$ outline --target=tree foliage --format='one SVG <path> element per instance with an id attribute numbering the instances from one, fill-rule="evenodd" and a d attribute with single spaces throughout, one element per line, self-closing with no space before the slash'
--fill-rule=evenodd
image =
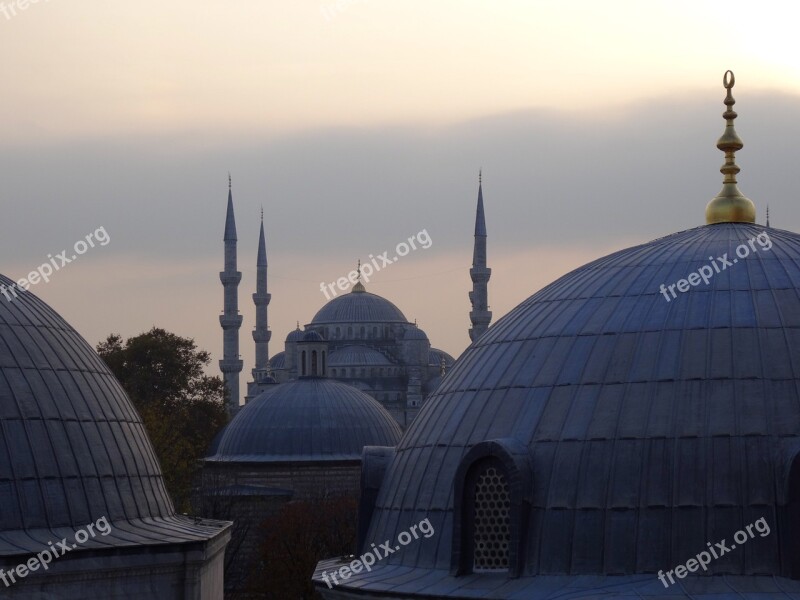
<path id="1" fill-rule="evenodd" d="M 249 583 L 251 592 L 269 600 L 284 600 L 288 598 L 303 600 L 316 600 L 321 598 L 314 589 L 311 579 L 319 560 L 353 554 L 356 544 L 357 499 L 353 496 L 320 497 L 290 502 L 282 507 L 279 513 L 267 519 L 262 525 L 263 539 L 260 557 L 261 569 L 254 573 Z"/>
<path id="2" fill-rule="evenodd" d="M 224 385 L 219 377 L 210 377 L 204 374 L 204 367 L 210 363 L 210 353 L 197 349 L 194 341 L 155 327 L 149 331 L 124 341 L 120 335 L 112 334 L 97 346 L 97 351 L 122 384 L 141 416 L 161 465 L 166 485 L 179 512 L 188 511 L 192 479 L 198 460 L 204 456 L 215 435 L 227 422 Z"/>

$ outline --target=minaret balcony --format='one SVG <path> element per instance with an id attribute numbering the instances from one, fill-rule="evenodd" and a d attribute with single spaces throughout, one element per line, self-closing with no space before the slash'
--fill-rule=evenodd
<path id="1" fill-rule="evenodd" d="M 221 372 L 226 373 L 237 373 L 242 371 L 243 367 L 243 361 L 238 359 L 223 359 L 219 361 L 219 365 Z"/>
<path id="2" fill-rule="evenodd" d="M 272 333 L 270 331 L 258 330 L 259 329 L 252 331 L 253 339 L 256 343 L 265 343 L 270 341 Z"/>
<path id="3" fill-rule="evenodd" d="M 223 314 L 219 318 L 220 324 L 223 329 L 236 329 L 240 328 L 243 320 L 243 316 L 238 314 L 234 315 Z"/>
<path id="4" fill-rule="evenodd" d="M 252 296 L 255 306 L 261 306 L 268 305 L 271 300 L 271 294 L 267 293 L 263 294 L 255 293 Z"/>
<path id="5" fill-rule="evenodd" d="M 240 283 L 242 276 L 241 272 L 230 272 L 224 271 L 219 273 L 221 283 L 224 285 L 228 285 L 233 284 L 237 285 Z"/>

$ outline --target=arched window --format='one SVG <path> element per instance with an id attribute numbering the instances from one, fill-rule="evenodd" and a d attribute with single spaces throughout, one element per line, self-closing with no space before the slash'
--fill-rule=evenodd
<path id="1" fill-rule="evenodd" d="M 507 571 L 509 566 L 510 522 L 510 496 L 508 478 L 504 468 L 497 460 L 484 460 L 474 469 L 467 487 L 467 512 L 470 518 L 467 526 L 471 531 L 471 538 L 468 542 L 470 546 L 472 567 L 472 572 L 488 572 Z"/>
<path id="2" fill-rule="evenodd" d="M 372 336 L 373 338 L 377 338 L 378 336 L 378 330 L 377 326 L 373 326 L 372 329 Z"/>
<path id="3" fill-rule="evenodd" d="M 347 332 L 348 338 L 352 338 L 353 336 L 353 328 L 350 326 L 348 326 Z"/>
<path id="4" fill-rule="evenodd" d="M 336 337 L 337 339 L 341 337 L 341 328 L 337 326 L 335 332 Z"/>
<path id="5" fill-rule="evenodd" d="M 322 365 L 321 374 L 322 376 L 326 376 L 326 355 L 327 353 L 324 349 L 322 352 Z"/>
<path id="6" fill-rule="evenodd" d="M 334 368 L 332 368 L 331 372 L 331 376 L 334 377 L 336 377 L 336 369 Z"/>
<path id="7" fill-rule="evenodd" d="M 302 376 L 306 376 L 306 351 L 304 351 L 306 350 L 302 351 L 301 360 L 301 372 Z"/>
<path id="8" fill-rule="evenodd" d="M 311 376 L 318 376 L 318 360 L 317 351 L 314 349 L 311 353 Z"/>
<path id="9" fill-rule="evenodd" d="M 366 337 L 366 333 L 365 328 L 366 327 L 362 326 L 360 328 L 360 336 L 362 339 Z"/>
<path id="10" fill-rule="evenodd" d="M 524 543 L 527 538 L 527 523 L 531 507 L 532 481 L 533 477 L 528 447 L 515 439 L 505 438 L 477 443 L 463 458 L 454 478 L 454 517 L 452 545 L 451 572 L 455 576 L 471 573 L 501 572 L 513 577 L 519 576 L 523 562 Z"/>

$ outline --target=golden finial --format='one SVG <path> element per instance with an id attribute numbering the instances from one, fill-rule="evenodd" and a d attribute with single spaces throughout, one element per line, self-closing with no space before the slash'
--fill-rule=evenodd
<path id="1" fill-rule="evenodd" d="M 444 377 L 446 373 L 446 369 L 447 365 L 446 361 L 444 357 L 442 357 L 440 363 L 440 376 Z"/>
<path id="2" fill-rule="evenodd" d="M 229 186 L 229 191 L 231 190 L 232 186 L 232 179 L 230 171 L 228 174 Z"/>
<path id="3" fill-rule="evenodd" d="M 738 188 L 736 175 L 740 170 L 735 161 L 735 152 L 743 148 L 743 143 L 735 131 L 734 120 L 738 115 L 733 109 L 735 101 L 732 95 L 735 79 L 733 72 L 728 69 L 723 76 L 723 84 L 727 91 L 724 103 L 726 107 L 723 117 L 726 121 L 726 127 L 724 132 L 717 142 L 717 148 L 725 153 L 725 162 L 719 171 L 724 175 L 722 191 L 707 204 L 706 211 L 706 224 L 711 224 L 727 222 L 738 222 L 755 223 L 756 212 L 754 203 L 743 195 Z"/>
<path id="4" fill-rule="evenodd" d="M 364 286 L 361 281 L 361 262 L 359 258 L 358 263 L 357 271 L 358 275 L 356 284 L 353 287 L 352 292 L 365 292 L 366 290 Z"/>

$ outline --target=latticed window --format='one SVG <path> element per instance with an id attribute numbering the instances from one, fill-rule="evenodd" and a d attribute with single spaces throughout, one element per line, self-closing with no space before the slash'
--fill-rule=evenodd
<path id="1" fill-rule="evenodd" d="M 507 571 L 509 567 L 510 524 L 510 511 L 511 507 L 508 480 L 501 467 L 495 463 L 490 463 L 479 469 L 475 476 L 473 500 L 473 520 L 472 525 L 473 541 L 473 572 Z"/>

